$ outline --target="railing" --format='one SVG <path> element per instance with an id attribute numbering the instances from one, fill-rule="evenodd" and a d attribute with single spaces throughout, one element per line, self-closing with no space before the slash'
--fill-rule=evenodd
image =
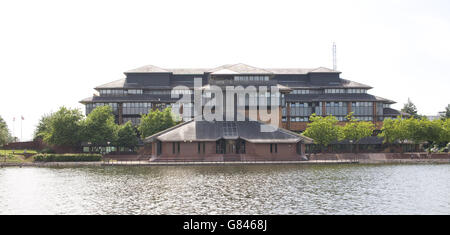
<path id="1" fill-rule="evenodd" d="M 103 164 L 108 165 L 127 165 L 131 166 L 136 165 L 217 165 L 221 164 L 225 165 L 242 164 L 303 164 L 343 164 L 358 163 L 359 161 L 356 156 L 355 158 L 347 159 L 321 160 L 322 159 L 308 160 L 300 159 L 277 160 L 259 159 L 255 158 L 250 160 L 249 159 L 245 159 L 238 161 L 228 161 L 225 159 L 215 160 L 217 159 L 212 160 L 199 158 L 159 158 L 154 161 L 146 160 L 148 161 L 136 160 L 110 160 L 112 159 L 103 160 Z"/>

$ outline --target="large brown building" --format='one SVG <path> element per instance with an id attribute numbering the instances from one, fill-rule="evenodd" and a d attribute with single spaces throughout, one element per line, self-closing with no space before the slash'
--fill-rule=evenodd
<path id="1" fill-rule="evenodd" d="M 140 122 L 140 116 L 152 109 L 160 109 L 170 106 L 185 119 L 185 123 L 146 139 L 146 142 L 153 142 L 152 155 L 171 157 L 182 155 L 188 157 L 207 155 L 214 158 L 235 155 L 257 158 L 259 156 L 294 156 L 298 158 L 303 153 L 302 144 L 312 141 L 298 134 L 306 129 L 310 117 L 313 113 L 324 116 L 333 115 L 343 122 L 348 114 L 352 112 L 357 119 L 374 122 L 379 128 L 384 119 L 402 115 L 399 111 L 389 108 L 393 101 L 369 94 L 370 86 L 341 78 L 340 72 L 325 68 L 303 69 L 298 68 L 280 69 L 258 68 L 242 64 L 236 64 L 207 69 L 168 69 L 149 65 L 125 72 L 125 78 L 96 87 L 98 94 L 81 101 L 86 107 L 87 115 L 97 106 L 110 105 L 113 109 L 116 119 L 119 124 L 129 121 L 136 125 Z M 210 89 L 217 86 L 224 90 L 228 87 L 245 87 L 256 86 L 259 92 L 263 86 L 269 90 L 265 94 L 257 93 L 258 98 L 267 97 L 268 106 L 277 100 L 279 111 L 277 129 L 273 134 L 260 132 L 261 121 L 251 121 L 264 119 L 258 115 L 256 119 L 248 118 L 250 110 L 249 103 L 250 97 L 246 95 L 245 104 L 232 104 L 234 116 L 246 116 L 245 121 L 225 121 L 207 122 L 203 120 L 191 120 L 202 113 L 206 102 L 212 99 Z M 193 104 L 194 96 L 200 90 L 203 103 L 198 111 Z M 179 94 L 192 98 L 183 103 L 172 97 L 171 94 Z M 277 92 L 271 92 L 269 87 L 277 87 Z M 195 81 L 201 81 L 201 87 L 196 87 Z M 232 111 L 224 109 L 224 115 Z"/>

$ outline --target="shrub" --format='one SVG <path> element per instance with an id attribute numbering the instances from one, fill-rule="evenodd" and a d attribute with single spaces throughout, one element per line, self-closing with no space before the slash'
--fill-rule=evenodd
<path id="1" fill-rule="evenodd" d="M 41 150 L 40 153 L 47 154 L 51 154 L 55 153 L 53 149 L 49 148 L 45 148 Z"/>
<path id="2" fill-rule="evenodd" d="M 101 161 L 102 157 L 100 154 L 38 154 L 34 156 L 34 161 L 39 162 L 88 162 Z"/>

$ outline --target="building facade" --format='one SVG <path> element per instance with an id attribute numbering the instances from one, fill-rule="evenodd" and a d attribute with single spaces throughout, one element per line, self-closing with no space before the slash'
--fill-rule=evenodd
<path id="1" fill-rule="evenodd" d="M 294 68 L 288 69 L 278 69 L 258 68 L 242 64 L 233 64 L 210 69 L 165 69 L 150 65 L 142 67 L 125 72 L 125 78 L 96 87 L 97 94 L 81 101 L 86 107 L 86 115 L 90 113 L 95 107 L 105 105 L 111 106 L 116 117 L 116 122 L 120 124 L 130 121 L 135 125 L 139 124 L 141 115 L 147 113 L 153 109 L 161 109 L 171 106 L 175 110 L 187 121 L 194 117 L 197 113 L 192 102 L 177 103 L 178 99 L 172 98 L 172 93 L 194 96 L 194 79 L 201 81 L 203 91 L 207 94 L 207 87 L 212 85 L 221 87 L 232 86 L 277 86 L 280 94 L 267 94 L 268 98 L 275 95 L 279 96 L 280 112 L 280 127 L 296 132 L 303 132 L 306 128 L 310 117 L 313 113 L 324 116 L 333 115 L 343 122 L 348 114 L 352 111 L 356 119 L 374 122 L 379 129 L 383 120 L 401 115 L 402 113 L 389 107 L 396 102 L 369 94 L 370 86 L 341 78 L 340 72 L 325 68 L 305 69 Z"/>

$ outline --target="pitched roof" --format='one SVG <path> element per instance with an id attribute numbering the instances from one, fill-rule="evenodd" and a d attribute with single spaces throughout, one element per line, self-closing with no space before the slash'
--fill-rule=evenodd
<path id="1" fill-rule="evenodd" d="M 124 73 L 170 73 L 170 71 L 168 71 L 159 67 L 152 65 L 148 65 L 127 71 Z"/>
<path id="2" fill-rule="evenodd" d="M 109 89 L 120 88 L 124 88 L 125 82 L 126 84 L 126 80 L 127 79 L 124 78 L 111 82 L 95 87 L 95 89 Z"/>
<path id="3" fill-rule="evenodd" d="M 409 114 L 395 109 L 389 108 L 384 108 L 383 113 L 386 116 L 393 116 L 395 117 L 400 116 L 404 116 L 408 117 L 412 115 Z"/>
<path id="4" fill-rule="evenodd" d="M 231 122 L 225 121 L 217 121 L 213 122 L 203 121 L 191 121 L 182 125 L 146 138 L 144 142 L 151 142 L 157 140 L 165 142 L 166 141 L 174 142 L 187 141 L 216 141 L 223 138 L 226 139 L 236 139 L 240 138 L 252 143 L 296 143 L 300 141 L 307 143 L 312 143 L 312 139 L 306 137 L 277 127 L 274 132 L 262 132 L 261 130 L 263 123 L 254 121 Z"/>
<path id="5" fill-rule="evenodd" d="M 339 73 L 341 72 L 327 68 L 323 67 L 313 68 L 260 68 L 248 65 L 241 63 L 236 64 L 228 64 L 213 68 L 162 68 L 152 65 L 148 65 L 133 69 L 125 72 L 125 74 L 130 73 L 172 73 L 178 75 L 201 75 L 205 73 L 218 74 L 256 74 L 260 75 L 269 74 L 297 74 L 320 73 Z"/>
<path id="6" fill-rule="evenodd" d="M 314 69 L 309 72 L 312 73 L 341 73 L 335 70 L 323 67 L 319 67 L 319 68 Z"/>
<path id="7" fill-rule="evenodd" d="M 239 64 L 227 65 L 226 65 L 219 67 L 220 68 L 215 70 L 210 74 L 273 74 L 272 72 L 267 70 L 247 65 L 242 63 L 237 63 Z"/>

